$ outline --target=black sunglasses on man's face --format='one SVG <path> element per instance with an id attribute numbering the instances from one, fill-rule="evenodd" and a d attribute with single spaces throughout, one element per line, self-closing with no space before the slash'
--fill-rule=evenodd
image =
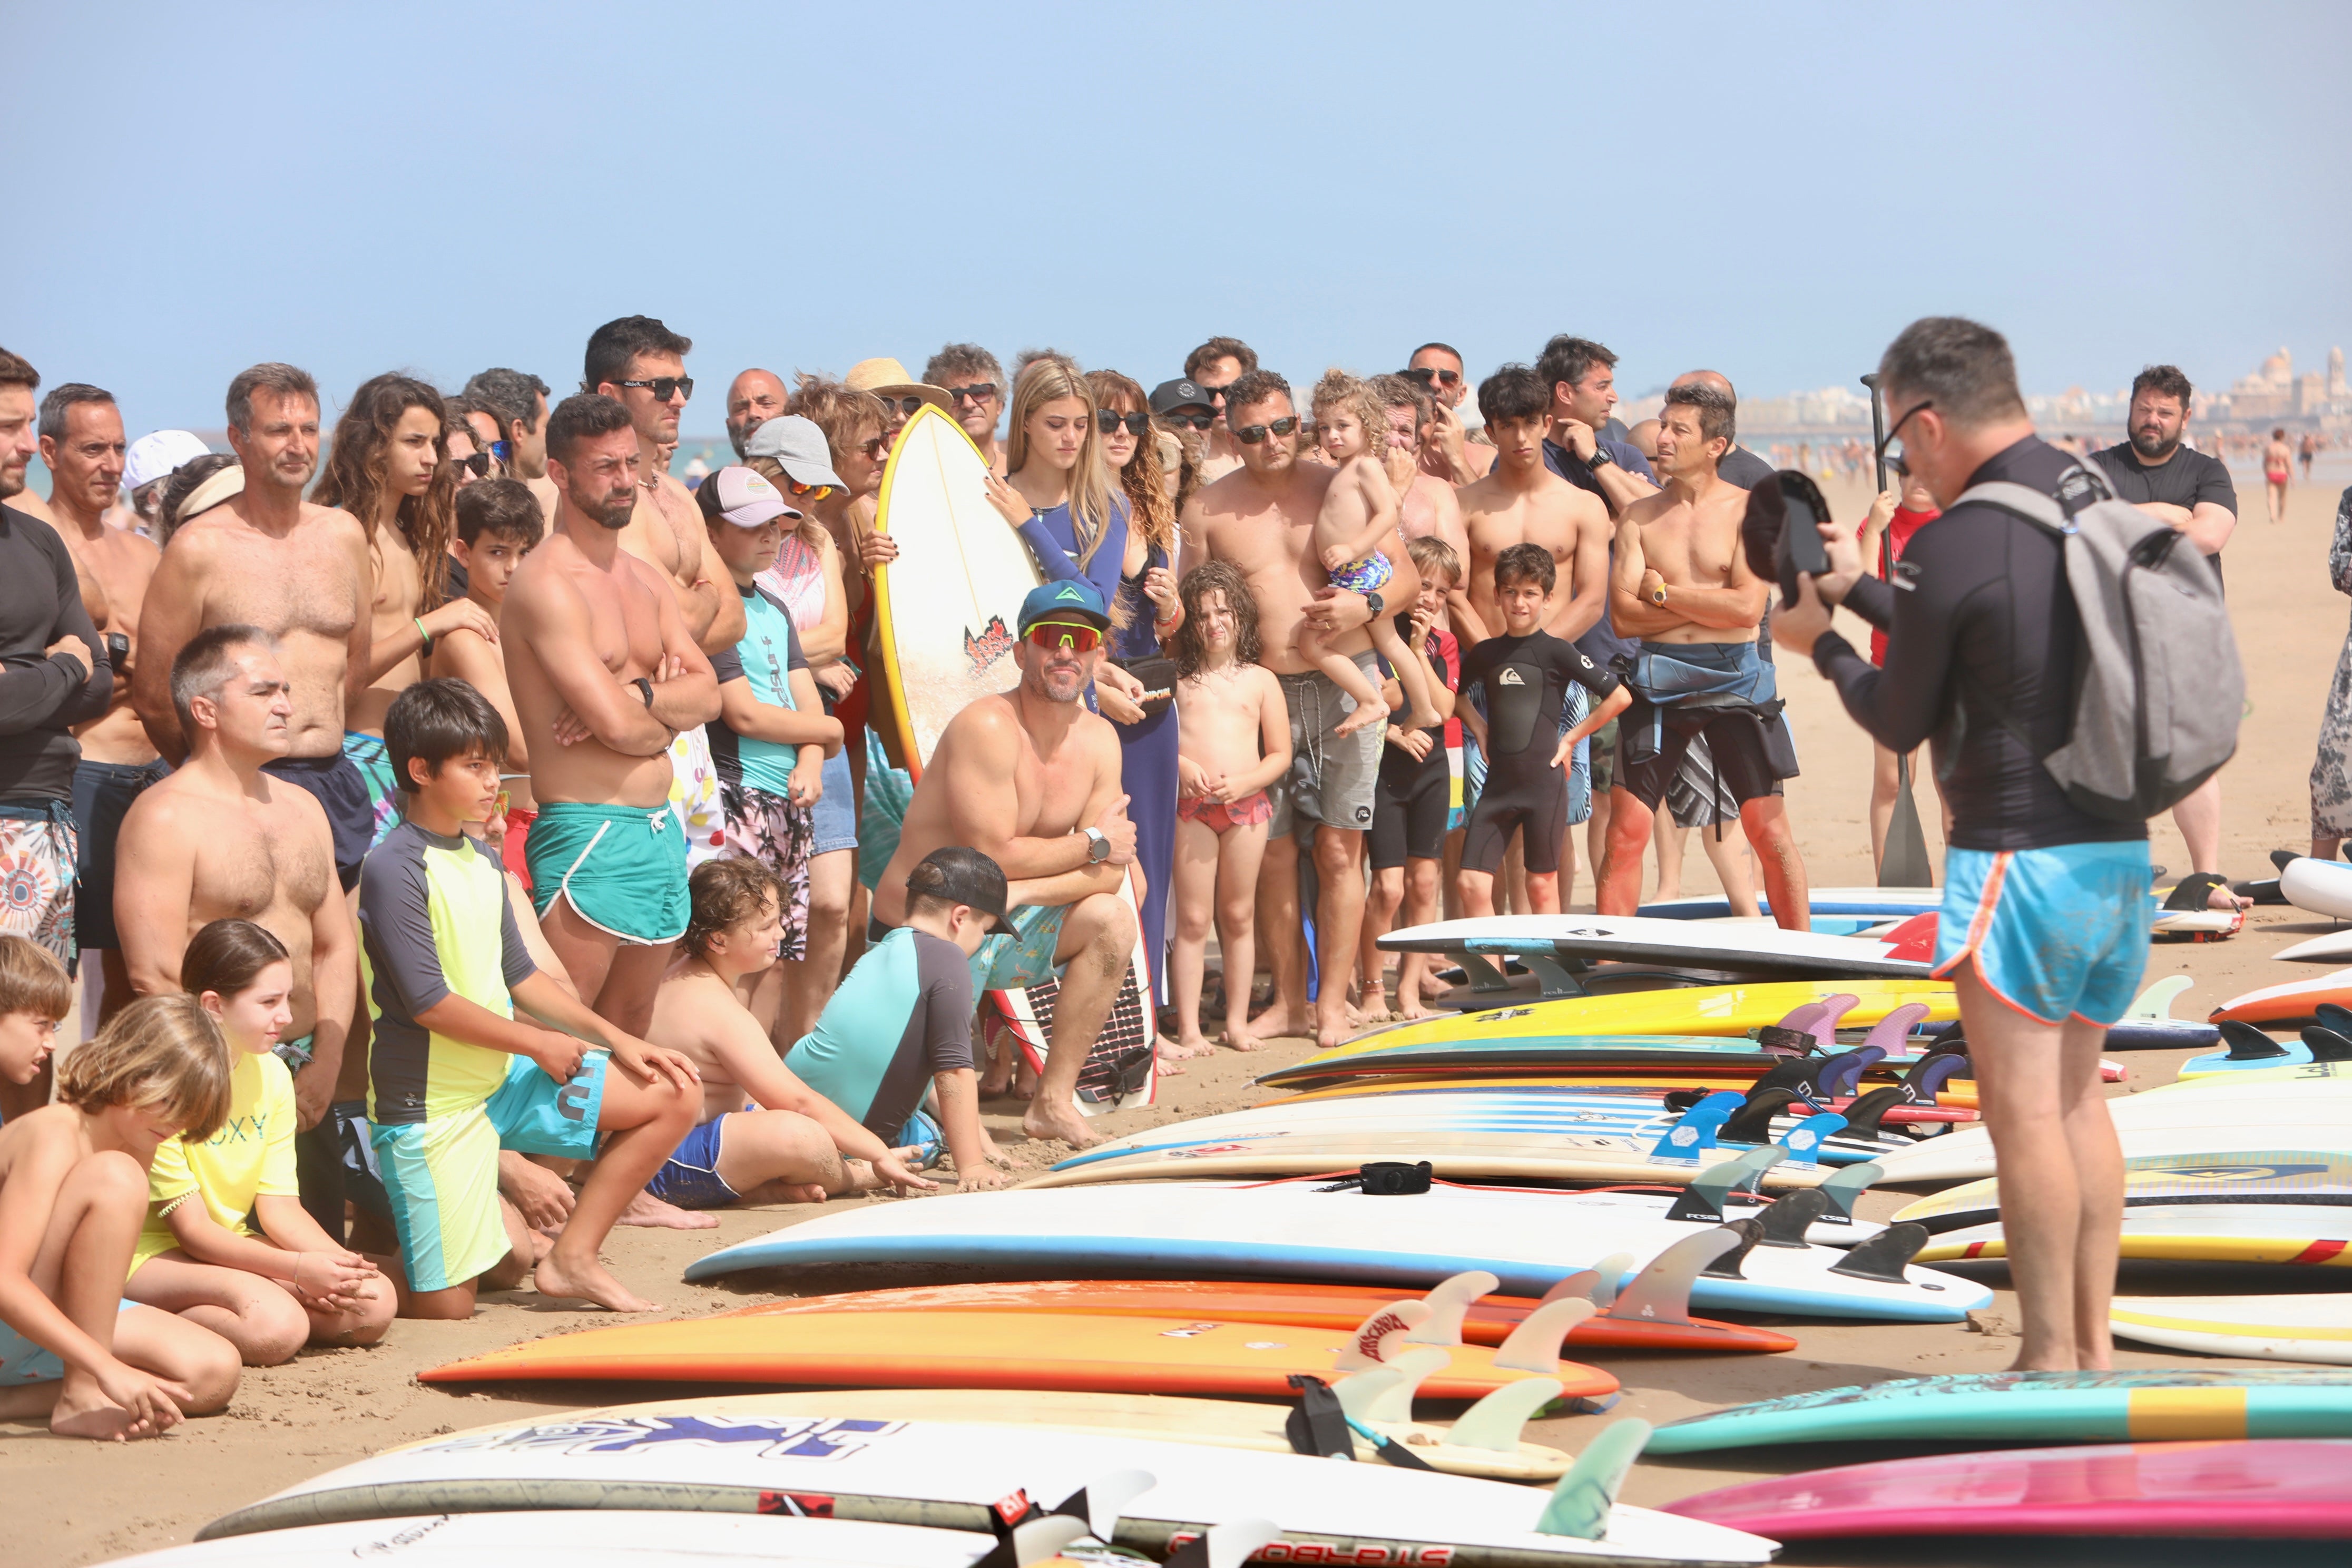
<path id="1" fill-rule="evenodd" d="M 1418 382 L 1426 388 L 1436 383 L 1450 387 L 1459 384 L 1462 379 L 1461 372 L 1426 367 L 1408 368 L 1402 374 Z"/>
<path id="2" fill-rule="evenodd" d="M 690 401 L 693 393 L 694 382 L 690 376 L 670 377 L 667 376 L 650 379 L 623 381 L 617 384 L 625 387 L 648 389 L 656 403 L 669 403 L 675 395 L 684 401 Z"/>
<path id="3" fill-rule="evenodd" d="M 1276 437 L 1287 437 L 1298 429 L 1300 422 L 1296 415 L 1278 418 L 1265 424 L 1255 424 L 1241 427 L 1232 432 L 1238 441 L 1245 445 L 1255 445 L 1265 440 L 1269 433 Z"/>

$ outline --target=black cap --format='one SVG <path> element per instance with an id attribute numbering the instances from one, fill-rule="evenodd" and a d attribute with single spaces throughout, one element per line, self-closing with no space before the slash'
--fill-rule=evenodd
<path id="1" fill-rule="evenodd" d="M 966 905 L 992 919 L 995 931 L 1009 930 L 1006 913 L 1008 892 L 1006 878 L 998 863 L 980 850 L 961 846 L 946 846 L 929 854 L 909 871 L 906 891 L 909 901 L 919 897 Z"/>
<path id="2" fill-rule="evenodd" d="M 1152 391 L 1150 399 L 1150 411 L 1156 415 L 1166 415 L 1180 407 L 1196 405 L 1204 409 L 1213 409 L 1214 405 L 1211 395 L 1191 379 L 1180 378 L 1162 383 Z"/>

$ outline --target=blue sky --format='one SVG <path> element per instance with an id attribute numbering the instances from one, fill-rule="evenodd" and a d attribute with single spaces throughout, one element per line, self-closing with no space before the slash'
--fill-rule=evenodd
<path id="1" fill-rule="evenodd" d="M 1460 344 L 1476 375 L 1569 330 L 1611 343 L 1629 391 L 1705 363 L 1757 395 L 1851 380 L 1913 316 L 1969 312 L 2011 334 L 2029 391 L 2119 385 L 2144 362 L 2166 358 L 2220 385 L 2284 342 L 2305 367 L 2352 335 L 2352 6 L 2337 4 L 1403 5 L 128 5 L 85 0 L 14 14 L 0 127 L 16 171 L 4 342 L 55 381 L 94 380 L 119 394 L 131 428 L 218 426 L 227 378 L 256 359 L 289 358 L 320 376 L 332 407 L 365 375 L 409 368 L 451 388 L 485 365 L 516 364 L 568 391 L 594 324 L 642 310 L 696 338 L 690 435 L 718 430 L 726 378 L 746 364 L 839 371 L 869 353 L 920 361 L 946 339 L 1055 348 L 1156 382 L 1206 334 L 1240 334 L 1297 380 L 1332 363 L 1388 370 L 1426 337 Z"/>

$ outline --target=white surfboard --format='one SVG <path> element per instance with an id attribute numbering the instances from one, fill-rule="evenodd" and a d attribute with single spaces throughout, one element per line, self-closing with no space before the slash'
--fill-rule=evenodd
<path id="1" fill-rule="evenodd" d="M 2352 928 L 2310 938 L 2278 951 L 2272 956 L 2282 961 L 2340 963 L 2352 957 Z"/>
<path id="2" fill-rule="evenodd" d="M 1561 1280 L 1621 1252 L 1633 1260 L 1621 1268 L 1621 1288 L 1642 1264 L 1691 1234 L 1691 1227 L 1651 1214 L 1584 1204 L 1571 1192 L 1437 1185 L 1420 1194 L 1374 1196 L 1322 1184 L 1195 1181 L 948 1194 L 897 1204 L 856 1205 L 700 1258 L 686 1272 L 691 1282 L 752 1268 L 880 1262 L 982 1267 L 1009 1278 L 1225 1277 L 1396 1285 L 1419 1291 L 1471 1269 L 1496 1274 L 1505 1291 L 1540 1297 Z M 1876 1320 L 1953 1321 L 1992 1299 L 1983 1286 L 1916 1268 L 1899 1269 L 1900 1279 L 1835 1270 L 1865 1267 L 1861 1256 L 1818 1247 L 1754 1247 L 1738 1264 L 1741 1279 L 1701 1276 L 1691 1288 L 1690 1307 Z"/>
<path id="3" fill-rule="evenodd" d="M 976 1531 L 1038 1509 L 1075 1508 L 1097 1534 L 1157 1560 L 1227 1521 L 1263 1520 L 1295 1547 L 1268 1555 L 1329 1563 L 1332 1541 L 1349 1542 L 1351 1563 L 1526 1568 L 1546 1563 L 1634 1565 L 1765 1563 L 1774 1544 L 1754 1536 L 1612 1502 L 1647 1424 L 1631 1423 L 1622 1437 L 1594 1428 L 1593 1447 L 1623 1459 L 1609 1476 L 1572 1470 L 1557 1494 L 1497 1481 L 1319 1458 L 1019 1426 L 807 1416 L 710 1415 L 639 1405 L 631 1413 L 510 1423 L 428 1440 L 316 1477 L 205 1527 L 205 1540 L 305 1524 L 312 1518 L 499 1507 L 597 1507 L 600 1495 L 680 1510 L 802 1512 Z M 1239 1559 L 1219 1564 L 1213 1538 L 1204 1568 L 1239 1568 Z"/>
<path id="4" fill-rule="evenodd" d="M 2197 1079 L 2110 1100 L 2108 1105 L 2126 1157 L 2216 1154 L 2246 1150 L 2305 1149 L 2334 1153 L 2352 1153 L 2352 1079 L 2324 1070 L 2341 1064 L 2310 1065 Z M 1971 1181 L 1995 1174 L 1992 1142 L 1982 1126 L 1960 1127 L 1942 1137 L 1878 1158 L 1887 1184 Z"/>
<path id="5" fill-rule="evenodd" d="M 1808 892 L 1809 911 L 1813 916 L 1867 916 L 1878 921 L 1895 921 L 1940 910 L 1943 895 L 1937 888 L 1812 888 Z M 1719 919 L 1732 915 L 1728 900 L 1718 892 L 1640 905 L 1640 917 L 1685 921 Z M 1770 912 L 1769 896 L 1759 890 L 1758 905 L 1768 916 Z"/>
<path id="6" fill-rule="evenodd" d="M 2340 1267 L 2352 1259 L 2352 1214 L 2341 1207 L 2212 1204 L 2126 1210 L 2120 1232 L 2120 1256 L 2127 1258 L 2225 1264 L 2270 1264 Z M 1938 1263 L 2005 1258 L 2005 1227 L 1996 1222 L 1949 1231 L 1935 1237 L 1920 1255 Z"/>
<path id="7" fill-rule="evenodd" d="M 2352 919 L 2352 863 L 2303 857 L 2292 860 L 2279 872 L 2280 891 L 2289 904 L 2307 911 L 2339 919 Z"/>
<path id="8" fill-rule="evenodd" d="M 1540 955 L 1592 962 L 1656 963 L 1732 972 L 1829 979 L 1858 978 L 1925 979 L 1929 966 L 1925 956 L 1910 956 L 1911 949 L 1875 940 L 1684 920 L 1561 914 L 1485 917 L 1440 921 L 1391 931 L 1379 939 L 1382 950 L 1442 953 Z"/>
<path id="9" fill-rule="evenodd" d="M 2116 1336 L 2148 1345 L 2216 1355 L 2352 1365 L 2352 1291 L 2289 1294 L 2197 1297 L 2114 1298 L 2109 1321 Z"/>

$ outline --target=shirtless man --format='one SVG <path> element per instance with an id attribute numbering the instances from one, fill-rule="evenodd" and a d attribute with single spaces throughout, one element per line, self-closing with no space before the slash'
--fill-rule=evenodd
<path id="1" fill-rule="evenodd" d="M 1692 735 L 1706 734 L 1721 784 L 1739 804 L 1740 823 L 1757 857 L 1772 910 L 1784 929 L 1809 930 L 1807 881 L 1780 791 L 1795 768 L 1780 717 L 1757 710 L 1775 696 L 1773 669 L 1754 646 L 1770 589 L 1749 571 L 1740 536 L 1748 493 L 1719 477 L 1716 468 L 1735 433 L 1732 399 L 1709 384 L 1691 384 L 1669 389 L 1660 417 L 1659 458 L 1668 488 L 1627 506 L 1618 526 L 1610 590 L 1611 613 L 1618 633 L 1642 638 L 1631 686 L 1635 698 L 1621 721 L 1621 765 L 1612 798 L 1597 903 L 1601 914 L 1633 914 L 1640 899 L 1643 858 L 1654 819 Z M 1655 700 L 1670 686 L 1680 694 L 1665 703 Z"/>
<path id="2" fill-rule="evenodd" d="M 1228 390 L 1237 379 L 1260 368 L 1256 353 L 1237 338 L 1213 337 L 1188 353 L 1184 368 L 1184 378 L 1197 384 L 1209 399 L 1213 420 L 1195 468 L 1202 485 L 1222 478 L 1243 466 L 1244 458 L 1228 426 Z"/>
<path id="3" fill-rule="evenodd" d="M 1419 594 L 1419 574 L 1401 543 L 1393 548 L 1394 574 L 1376 602 L 1330 586 L 1311 546 L 1322 500 L 1338 470 L 1298 459 L 1297 421 L 1287 382 L 1273 372 L 1253 371 L 1234 383 L 1225 401 L 1244 466 L 1194 493 L 1181 518 L 1183 571 L 1212 559 L 1229 562 L 1247 579 L 1257 607 L 1265 665 L 1281 679 L 1291 728 L 1293 767 L 1278 789 L 1258 881 L 1257 928 L 1264 935 L 1276 992 L 1267 1010 L 1251 1022 L 1252 1034 L 1299 1036 L 1307 1032 L 1295 831 L 1309 827 L 1318 880 L 1318 949 L 1319 973 L 1345 974 L 1353 963 L 1365 892 L 1357 851 L 1372 816 L 1383 731 L 1369 727 L 1339 740 L 1334 731 L 1345 717 L 1338 687 L 1297 654 L 1296 632 L 1302 619 L 1311 621 L 1328 637 L 1357 628 L 1391 605 L 1411 605 Z M 1350 1028 L 1344 986 L 1322 986 L 1311 1026 L 1323 1047 L 1336 1046 Z M 1229 978 L 1235 995 L 1245 996 L 1249 981 Z"/>
<path id="4" fill-rule="evenodd" d="M 639 444 L 636 507 L 620 539 L 621 548 L 667 576 L 689 636 L 705 654 L 731 650 L 746 633 L 742 602 L 725 572 L 706 562 L 705 527 L 690 491 L 667 468 L 679 439 L 679 416 L 693 390 L 683 363 L 692 342 L 651 317 L 633 316 L 610 321 L 592 334 L 586 350 L 583 388 L 618 400 L 628 412 Z M 670 801 L 677 809 L 688 841 L 688 867 L 712 856 L 722 826 L 717 773 L 699 721 L 677 733 L 670 746 Z"/>
<path id="5" fill-rule="evenodd" d="M 1453 484 L 1424 470 L 1424 434 L 1439 404 L 1407 376 L 1384 374 L 1370 378 L 1370 384 L 1386 411 L 1390 437 L 1386 471 L 1400 498 L 1400 536 L 1405 541 L 1432 536 L 1444 540 L 1460 560 L 1467 560 L 1468 547 L 1457 491 Z M 1448 595 L 1449 612 L 1460 636 L 1470 613 L 1465 594 L 1458 588 Z M 1475 642 L 1486 634 L 1472 628 L 1469 640 Z M 1486 447 L 1486 463 L 1491 466 L 1494 449 Z"/>
<path id="6" fill-rule="evenodd" d="M 2274 427 L 2263 453 L 2265 493 L 2269 519 L 2273 524 L 2284 520 L 2290 478 L 2292 452 L 2285 439 L 2284 427 Z"/>
<path id="7" fill-rule="evenodd" d="M 1418 463 L 1423 474 L 1450 486 L 1465 486 L 1485 476 L 1496 462 L 1496 447 L 1469 441 L 1456 412 L 1469 390 L 1462 355 L 1448 344 L 1433 342 L 1417 348 L 1408 361 L 1405 374 L 1431 401 L 1419 433 Z"/>
<path id="8" fill-rule="evenodd" d="M 508 678 L 525 742 L 539 813 L 526 845 L 534 903 L 548 940 L 583 999 L 617 1027 L 640 1037 L 650 1026 L 656 991 L 689 913 L 684 829 L 669 803 L 672 742 L 680 730 L 698 730 L 720 710 L 716 680 L 663 574 L 619 546 L 640 505 L 641 435 L 625 406 L 609 396 L 587 393 L 565 399 L 549 417 L 547 462 L 560 496 L 555 528 L 514 573 L 499 621 Z"/>
<path id="9" fill-rule="evenodd" d="M 265 763 L 288 753 L 299 711 L 289 670 L 274 640 L 257 627 L 224 623 L 199 633 L 181 648 L 167 674 L 169 692 L 188 742 L 182 765 L 138 798 L 121 823 L 115 916 L 131 984 L 142 995 L 176 993 L 184 947 L 196 931 L 214 920 L 237 918 L 261 923 L 284 943 L 293 964 L 292 1018 L 276 1049 L 293 1068 L 298 1121 L 307 1130 L 324 1117 L 336 1086 L 346 1031 L 359 993 L 358 942 L 348 904 L 336 894 L 333 837 L 322 805 L 308 793 L 268 773 Z"/>
<path id="10" fill-rule="evenodd" d="M 976 989 L 1017 988 L 1057 975 L 1061 981 L 1045 1065 L 1023 1121 L 1028 1135 L 1083 1147 L 1099 1142 L 1072 1103 L 1078 1076 L 1118 993 L 1136 939 L 1136 915 L 1118 889 L 1135 857 L 1135 826 L 1126 815 L 1118 738 L 1110 722 L 1087 710 L 1081 700 L 1105 659 L 1109 610 L 1092 584 L 1082 579 L 1040 584 L 1021 605 L 1014 656 L 1021 681 L 1012 691 L 975 700 L 944 730 L 908 805 L 898 849 L 873 893 L 874 924 L 887 930 L 907 921 L 908 875 L 933 851 L 954 845 L 977 849 L 1003 868 L 1012 930 L 989 936 L 971 963 Z"/>
<path id="11" fill-rule="evenodd" d="M 86 610 L 96 597 L 93 626 L 104 637 L 114 679 L 108 712 L 72 729 L 81 751 L 73 777 L 73 814 L 79 831 L 75 927 L 77 946 L 100 964 L 104 988 L 97 1022 L 102 1024 L 132 998 L 115 930 L 112 896 L 117 834 L 131 801 L 167 772 L 130 700 L 131 639 L 160 552 L 151 540 L 103 521 L 122 481 L 127 441 L 120 412 L 110 395 L 81 383 L 56 387 L 42 403 L 40 454 L 52 477 L 51 514 L 77 569 Z"/>
<path id="12" fill-rule="evenodd" d="M 785 413 L 791 395 L 780 378 L 767 370 L 753 368 L 740 372 L 729 387 L 726 403 L 726 424 L 730 443 L 739 460 L 745 458 L 745 443 L 759 426 Z"/>

